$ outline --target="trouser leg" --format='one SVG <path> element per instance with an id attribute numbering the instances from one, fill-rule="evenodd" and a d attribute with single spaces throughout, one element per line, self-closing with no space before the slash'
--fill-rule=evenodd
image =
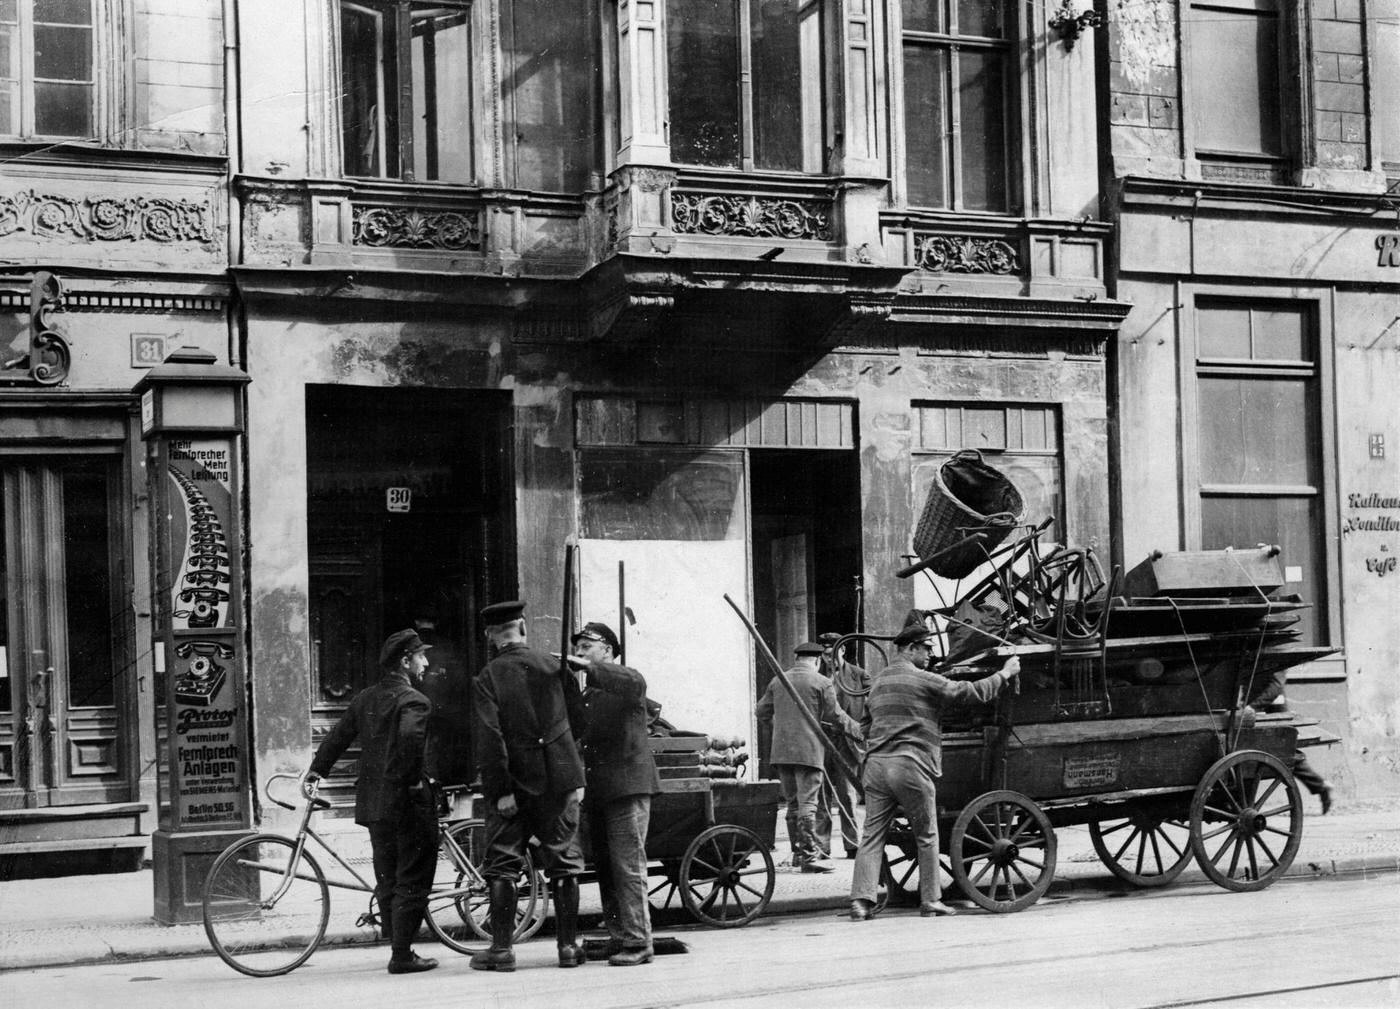
<path id="1" fill-rule="evenodd" d="M 863 781 L 866 799 L 866 814 L 863 832 L 859 844 L 855 863 L 851 894 L 853 900 L 863 900 L 873 904 L 877 901 L 879 879 L 888 829 L 898 809 L 897 803 L 885 783 L 884 761 L 873 759 L 866 763 Z"/>
<path id="2" fill-rule="evenodd" d="M 373 870 L 375 879 L 374 894 L 380 930 L 384 939 L 393 940 L 393 899 L 397 873 L 398 855 L 398 833 L 395 823 L 386 821 L 368 824 L 371 842 Z"/>
<path id="3" fill-rule="evenodd" d="M 642 949 L 651 947 L 650 910 L 647 899 L 647 865 L 645 846 L 651 803 L 649 794 L 627 797 L 609 802 L 606 810 L 611 898 L 615 919 L 616 932 L 610 927 L 610 935 L 616 938 L 624 949 Z"/>
<path id="4" fill-rule="evenodd" d="M 392 948 L 395 955 L 407 955 L 422 923 L 428 897 L 432 887 L 437 861 L 437 822 L 431 808 L 410 802 L 399 819 L 399 834 L 392 914 Z"/>

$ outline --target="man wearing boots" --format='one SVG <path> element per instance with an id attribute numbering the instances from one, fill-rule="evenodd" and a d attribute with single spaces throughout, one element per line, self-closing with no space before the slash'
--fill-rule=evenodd
<path id="1" fill-rule="evenodd" d="M 861 730 L 839 706 L 831 681 L 818 672 L 818 660 L 824 650 L 822 645 L 807 641 L 795 648 L 796 664 L 785 674 L 797 696 L 796 700 L 776 677 L 769 683 L 756 711 L 761 733 L 771 734 L 769 759 L 778 774 L 786 807 L 787 826 L 792 850 L 792 864 L 802 872 L 823 873 L 834 871 L 829 859 L 821 851 L 815 830 L 816 811 L 825 778 L 826 747 L 820 733 L 805 719 L 799 704 L 812 714 L 829 735 L 844 733 L 858 740 Z"/>
<path id="2" fill-rule="evenodd" d="M 369 829 L 381 928 L 392 945 L 389 974 L 414 973 L 434 969 L 438 961 L 416 955 L 410 946 L 421 925 L 436 866 L 438 839 L 436 812 L 431 792 L 423 777 L 424 746 L 430 703 L 416 688 L 427 665 L 426 646 L 412 629 L 391 634 L 382 647 L 379 662 L 383 674 L 377 683 L 356 695 L 344 715 L 319 746 L 305 779 L 310 783 L 328 774 L 339 757 L 358 738 L 361 746 L 360 771 L 356 787 L 355 821 Z"/>
<path id="3" fill-rule="evenodd" d="M 610 965 L 631 967 L 652 961 L 653 955 L 647 889 L 647 859 L 645 848 L 652 796 L 660 791 L 660 779 L 649 744 L 645 678 L 635 670 L 618 663 L 620 642 L 608 625 L 590 621 L 573 638 L 572 666 L 585 670 L 586 686 L 583 696 L 587 711 L 587 728 L 582 740 L 587 780 L 587 797 L 584 805 L 609 941 Z"/>
<path id="4" fill-rule="evenodd" d="M 483 874 L 489 883 L 491 947 L 472 956 L 471 967 L 479 970 L 514 971 L 513 945 L 517 892 L 527 842 L 534 835 L 544 871 L 549 877 L 554 903 L 559 967 L 577 967 L 585 961 L 583 947 L 577 942 L 578 878 L 584 865 L 576 837 L 585 775 L 574 736 L 585 728 L 581 694 L 574 676 L 561 672 L 559 662 L 527 646 L 523 602 L 513 601 L 491 604 L 480 612 L 495 655 L 474 681 L 475 750 L 486 809 Z"/>

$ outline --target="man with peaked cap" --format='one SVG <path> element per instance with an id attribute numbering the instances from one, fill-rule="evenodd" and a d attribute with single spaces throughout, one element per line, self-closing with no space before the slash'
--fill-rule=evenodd
<path id="1" fill-rule="evenodd" d="M 358 737 L 361 747 L 354 820 L 369 829 L 381 928 L 393 947 L 387 971 L 396 974 L 433 970 L 438 961 L 416 955 L 410 947 L 422 922 L 437 863 L 438 827 L 432 794 L 424 779 L 424 749 L 430 702 L 417 688 L 427 664 L 427 646 L 411 628 L 390 635 L 380 650 L 381 679 L 355 696 L 343 716 L 318 747 L 305 779 L 309 784 L 329 774 L 337 759 Z"/>
<path id="2" fill-rule="evenodd" d="M 652 797 L 661 790 L 660 779 L 648 739 L 648 712 L 645 680 L 639 672 L 619 663 L 620 643 L 610 627 L 600 622 L 588 622 L 573 636 L 570 663 L 585 672 L 584 700 L 588 723 L 581 740 L 588 786 L 584 808 L 609 940 L 610 965 L 631 966 L 647 963 L 653 958 L 647 887 L 647 859 L 645 848 Z"/>
<path id="3" fill-rule="evenodd" d="M 491 947 L 472 956 L 471 967 L 479 970 L 514 971 L 513 935 L 516 921 L 517 882 L 522 876 L 526 846 L 533 835 L 554 898 L 559 967 L 579 967 L 586 959 L 577 938 L 578 878 L 584 867 L 577 836 L 585 774 L 575 739 L 585 728 L 581 694 L 574 676 L 561 673 L 560 662 L 527 646 L 523 601 L 495 603 L 480 612 L 495 653 L 473 683 L 475 753 L 486 807 L 483 874 L 489 883 Z"/>
<path id="4" fill-rule="evenodd" d="M 859 839 L 859 827 L 855 811 L 859 799 L 857 783 L 851 780 L 839 769 L 835 753 L 828 753 L 825 769 L 826 781 L 816 814 L 816 830 L 818 845 L 824 853 L 831 853 L 833 820 L 839 821 L 842 842 L 847 859 L 855 857 Z M 817 636 L 817 643 L 823 646 L 820 671 L 832 681 L 839 706 L 858 724 L 864 715 L 871 677 L 866 670 L 848 661 L 834 648 L 843 635 L 828 631 Z M 843 734 L 835 740 L 837 750 L 849 766 L 859 767 L 863 756 L 859 742 Z"/>
<path id="5" fill-rule="evenodd" d="M 858 922 L 873 916 L 886 835 L 896 813 L 903 811 L 914 835 L 919 870 L 920 914 L 926 916 L 955 914 L 941 899 L 938 856 L 939 849 L 935 783 L 941 775 L 941 720 L 944 709 L 955 704 L 987 703 L 997 697 L 1019 673 L 1019 659 L 1013 655 L 1000 670 L 978 681 L 954 680 L 927 669 L 934 633 L 919 621 L 908 625 L 894 639 L 896 658 L 874 678 L 864 720 L 866 756 L 862 777 L 866 800 L 866 815 L 852 882 L 850 917 Z"/>
<path id="6" fill-rule="evenodd" d="M 860 739 L 860 728 L 841 710 L 831 682 L 816 669 L 824 649 L 820 644 L 806 641 L 795 648 L 796 664 L 785 673 L 797 699 L 775 678 L 769 682 L 756 710 L 760 731 L 771 735 L 769 758 L 779 777 L 786 808 L 786 820 L 792 851 L 792 864 L 802 872 L 821 873 L 834 871 L 830 861 L 821 852 L 815 832 L 816 811 L 825 778 L 826 746 L 820 732 L 803 715 L 799 703 L 817 720 L 830 737 L 842 733 Z"/>

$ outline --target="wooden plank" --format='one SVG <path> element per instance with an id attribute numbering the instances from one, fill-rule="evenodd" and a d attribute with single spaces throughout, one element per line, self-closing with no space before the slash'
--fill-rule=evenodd
<path id="1" fill-rule="evenodd" d="M 1025 725 L 1016 725 L 1007 742 L 1008 749 L 1029 749 L 1034 747 L 1072 745 L 1080 743 L 1131 740 L 1189 734 L 1204 731 L 1223 731 L 1227 715 L 1203 714 L 1155 718 L 1117 719 Z"/>
<path id="2" fill-rule="evenodd" d="M 664 793 L 676 793 L 709 792 L 711 787 L 711 779 L 698 777 L 678 778 L 662 778 L 660 790 Z"/>
<path id="3" fill-rule="evenodd" d="M 26 854 L 83 850 L 109 850 L 145 847 L 150 839 L 145 835 L 98 838 L 84 838 L 55 841 L 14 842 L 0 844 L 0 856 Z"/>
<path id="4" fill-rule="evenodd" d="M 139 802 L 41 807 L 37 808 L 0 810 L 0 824 L 10 823 L 126 817 L 137 816 L 148 811 L 148 804 Z"/>

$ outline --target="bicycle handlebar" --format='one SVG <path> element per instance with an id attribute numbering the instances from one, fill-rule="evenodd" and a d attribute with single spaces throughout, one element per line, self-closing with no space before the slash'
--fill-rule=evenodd
<path id="1" fill-rule="evenodd" d="M 270 801 L 285 809 L 295 811 L 297 807 L 276 797 L 272 791 L 272 785 L 275 780 L 283 779 L 298 782 L 299 791 L 311 804 L 313 809 L 329 809 L 332 805 L 329 801 L 319 797 L 317 793 L 320 786 L 320 779 L 308 782 L 305 775 L 282 772 L 270 775 L 264 784 L 264 791 Z"/>

